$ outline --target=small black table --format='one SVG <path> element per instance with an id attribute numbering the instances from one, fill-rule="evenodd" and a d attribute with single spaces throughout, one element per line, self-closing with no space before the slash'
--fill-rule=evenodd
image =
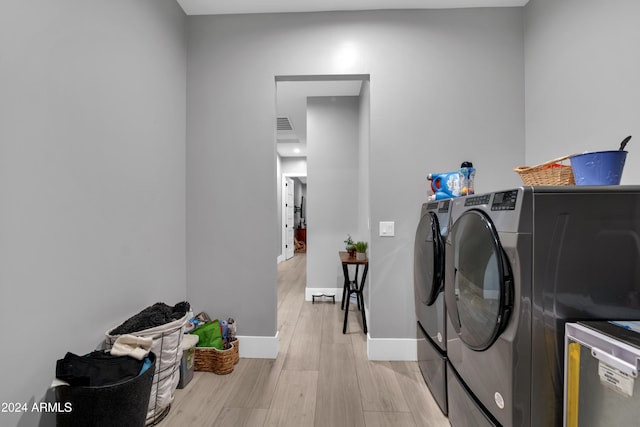
<path id="1" fill-rule="evenodd" d="M 351 257 L 348 252 L 340 251 L 339 254 L 341 260 L 344 276 L 344 284 L 341 308 L 345 310 L 345 314 L 343 328 L 343 334 L 346 333 L 348 318 L 350 296 L 354 294 L 356 295 L 358 311 L 360 309 L 362 316 L 363 328 L 363 332 L 367 334 L 367 327 L 364 303 L 363 294 L 363 290 L 365 283 L 368 270 L 368 259 L 360 260 L 355 257 Z M 355 276 L 352 281 L 349 276 L 348 265 L 356 265 Z M 359 266 L 364 266 L 361 279 L 358 281 Z"/>

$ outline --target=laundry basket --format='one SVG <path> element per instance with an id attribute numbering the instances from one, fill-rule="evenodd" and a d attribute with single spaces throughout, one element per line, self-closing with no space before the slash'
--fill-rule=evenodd
<path id="1" fill-rule="evenodd" d="M 56 401 L 62 405 L 70 405 L 71 411 L 60 411 L 56 413 L 56 427 L 90 426 L 95 427 L 117 427 L 121 426 L 144 427 L 155 368 L 156 358 L 152 351 L 148 357 L 151 362 L 151 366 L 141 374 L 133 378 L 113 384 L 98 386 L 80 386 L 60 385 L 55 388 Z"/>
<path id="2" fill-rule="evenodd" d="M 189 313 L 182 318 L 166 324 L 141 331 L 130 333 L 133 335 L 152 338 L 151 351 L 155 353 L 157 357 L 146 419 L 146 426 L 152 426 L 160 422 L 168 414 L 180 377 L 179 369 L 182 356 L 182 342 L 185 326 L 189 318 Z M 112 328 L 107 331 L 105 343 L 107 349 L 111 349 L 119 335 L 111 335 L 110 332 L 116 328 Z"/>
<path id="3" fill-rule="evenodd" d="M 524 184 L 534 186 L 554 186 L 575 185 L 575 181 L 571 165 L 561 163 L 569 159 L 574 155 L 568 155 L 558 158 L 533 166 L 522 166 L 514 168 L 514 171 L 519 174 Z"/>

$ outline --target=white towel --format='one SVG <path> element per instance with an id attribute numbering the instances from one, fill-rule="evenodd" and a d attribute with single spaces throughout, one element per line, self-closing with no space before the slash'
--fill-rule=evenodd
<path id="1" fill-rule="evenodd" d="M 139 360 L 141 360 L 148 355 L 153 341 L 151 337 L 141 337 L 129 334 L 125 334 L 118 337 L 112 347 L 111 354 L 115 356 L 129 356 Z"/>

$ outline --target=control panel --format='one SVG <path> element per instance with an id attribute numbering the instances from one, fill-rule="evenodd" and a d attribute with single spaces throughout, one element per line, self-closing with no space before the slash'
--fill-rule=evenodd
<path id="1" fill-rule="evenodd" d="M 429 202 L 426 207 L 428 211 L 429 210 L 434 211 L 438 209 L 438 202 Z"/>
<path id="2" fill-rule="evenodd" d="M 484 194 L 486 195 L 471 196 L 467 197 L 465 201 L 464 206 L 476 206 L 488 204 L 490 200 L 491 196 L 491 194 Z"/>
<path id="3" fill-rule="evenodd" d="M 491 210 L 494 211 L 515 210 L 518 190 L 509 190 L 511 191 L 498 192 L 494 194 L 493 200 L 491 206 Z"/>
<path id="4" fill-rule="evenodd" d="M 451 199 L 447 199 L 442 201 L 441 200 L 440 206 L 438 210 L 439 213 L 444 213 L 449 212 L 449 210 Z"/>

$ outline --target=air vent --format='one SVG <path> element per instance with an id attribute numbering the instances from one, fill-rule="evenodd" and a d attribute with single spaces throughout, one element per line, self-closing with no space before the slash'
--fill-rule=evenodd
<path id="1" fill-rule="evenodd" d="M 292 123 L 288 117 L 277 117 L 277 131 L 292 131 L 293 129 Z"/>

